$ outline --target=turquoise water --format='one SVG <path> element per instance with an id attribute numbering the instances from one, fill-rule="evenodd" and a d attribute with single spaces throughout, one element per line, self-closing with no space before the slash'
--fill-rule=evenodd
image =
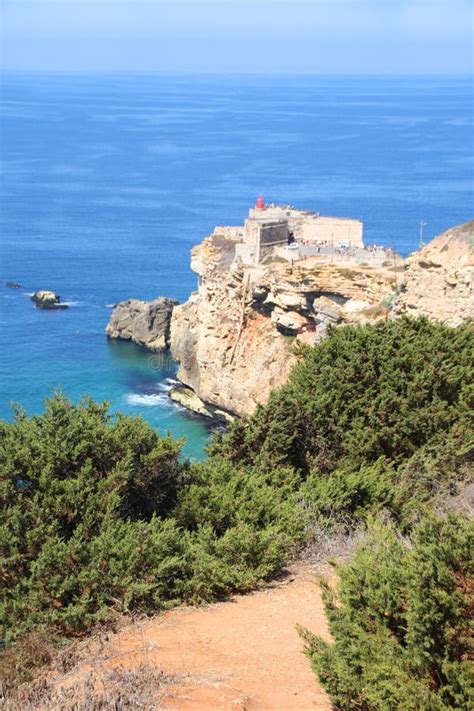
<path id="1" fill-rule="evenodd" d="M 149 299 L 163 294 L 184 301 L 195 287 L 196 278 L 189 268 L 189 250 L 217 224 L 240 224 L 257 194 L 263 192 L 268 201 L 284 202 L 330 214 L 359 217 L 365 222 L 365 240 L 394 246 L 404 254 L 417 247 L 420 220 L 427 220 L 426 239 L 471 217 L 474 200 L 473 177 L 472 88 L 468 79 L 201 77 L 138 75 L 115 76 L 12 74 L 4 76 L 1 91 L 1 150 L 0 279 L 19 281 L 23 289 L 13 291 L 0 285 L 1 323 L 0 361 L 1 391 L 0 416 L 10 417 L 10 400 L 23 404 L 29 412 L 41 412 L 43 397 L 59 385 L 74 401 L 85 394 L 110 401 L 115 409 L 141 415 L 158 428 L 186 438 L 185 454 L 199 459 L 208 435 L 208 424 L 171 404 L 165 392 L 177 369 L 171 362 L 158 362 L 133 344 L 108 342 L 103 332 L 113 303 L 129 297 Z M 27 294 L 42 288 L 55 290 L 72 306 L 64 312 L 36 311 Z"/>

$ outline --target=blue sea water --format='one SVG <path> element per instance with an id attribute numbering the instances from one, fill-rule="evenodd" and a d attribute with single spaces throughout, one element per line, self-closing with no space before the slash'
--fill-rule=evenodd
<path id="1" fill-rule="evenodd" d="M 197 281 L 189 266 L 189 250 L 218 224 L 240 224 L 260 191 L 270 201 L 289 203 L 329 214 L 357 217 L 365 222 L 365 241 L 391 245 L 404 254 L 418 247 L 419 222 L 426 219 L 425 239 L 472 217 L 474 201 L 473 170 L 472 85 L 469 78 L 289 77 L 30 74 L 12 73 L 3 76 L 1 91 L 1 144 L 0 279 L 19 281 L 23 287 L 15 292 L 0 284 L 1 325 L 0 354 L 1 397 L 0 416 L 10 418 L 10 401 L 20 402 L 31 414 L 41 411 L 43 397 L 59 385 L 74 401 L 85 394 L 111 402 L 114 409 L 141 415 L 162 431 L 186 438 L 185 455 L 201 458 L 209 430 L 203 420 L 190 416 L 167 400 L 166 387 L 177 371 L 173 363 L 150 360 L 150 355 L 132 344 L 108 342 L 103 332 L 113 303 L 129 297 L 148 299 L 164 294 L 185 301 Z M 55 289 L 71 307 L 63 312 L 37 311 L 27 295 L 38 289 Z"/>

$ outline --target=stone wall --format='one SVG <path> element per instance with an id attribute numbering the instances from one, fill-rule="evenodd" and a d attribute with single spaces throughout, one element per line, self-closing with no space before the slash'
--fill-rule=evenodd
<path id="1" fill-rule="evenodd" d="M 342 218 L 322 216 L 310 218 L 303 221 L 297 234 L 302 239 L 306 241 L 324 241 L 333 242 L 335 246 L 341 241 L 348 242 L 353 247 L 363 247 L 363 223 L 358 220 Z"/>
<path id="2" fill-rule="evenodd" d="M 275 247 L 288 244 L 288 222 L 276 222 L 274 223 L 265 223 L 261 224 L 259 232 L 259 245 L 258 262 L 262 261 L 267 255 L 272 253 Z"/>
<path id="3" fill-rule="evenodd" d="M 295 218 L 299 219 L 314 216 L 314 212 L 303 210 L 301 210 L 287 206 L 273 205 L 275 206 L 268 206 L 263 210 L 254 208 L 250 208 L 249 213 L 249 218 L 258 220 L 265 219 L 278 221 L 281 220 L 286 220 Z"/>
<path id="4" fill-rule="evenodd" d="M 347 241 L 354 247 L 363 247 L 363 223 L 356 219 L 320 215 L 314 212 L 283 206 L 270 206 L 263 210 L 250 209 L 249 216 L 251 220 L 260 221 L 286 221 L 290 232 L 294 234 L 296 238 L 309 241 L 333 241 L 336 246 L 339 241 Z"/>
<path id="5" fill-rule="evenodd" d="M 241 225 L 239 226 L 217 226 L 214 230 L 213 234 L 221 236 L 231 240 L 239 240 L 244 239 L 245 235 L 245 228 Z"/>
<path id="6" fill-rule="evenodd" d="M 274 248 L 288 243 L 288 226 L 287 222 L 282 220 L 276 221 L 258 220 L 250 218 L 245 221 L 245 239 L 243 244 L 237 245 L 236 251 L 236 255 L 239 256 L 244 264 L 253 265 L 259 264 L 267 255 L 273 252 Z"/>

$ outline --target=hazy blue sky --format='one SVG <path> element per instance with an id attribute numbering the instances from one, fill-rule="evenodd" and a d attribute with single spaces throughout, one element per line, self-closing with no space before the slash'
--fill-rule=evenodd
<path id="1" fill-rule="evenodd" d="M 466 73 L 472 71 L 473 0 L 44 0 L 0 0 L 2 28 L 1 62 L 4 66 L 18 69 L 199 71 L 357 73 Z"/>

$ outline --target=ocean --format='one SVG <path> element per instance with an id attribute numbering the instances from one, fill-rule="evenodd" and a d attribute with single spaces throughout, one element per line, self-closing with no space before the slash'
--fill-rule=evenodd
<path id="1" fill-rule="evenodd" d="M 119 75 L 4 73 L 1 88 L 1 142 L 0 279 L 21 282 L 21 289 L 11 290 L 0 283 L 1 327 L 0 351 L 1 417 L 11 419 L 11 402 L 19 403 L 30 413 L 42 412 L 44 397 L 59 388 L 75 401 L 86 395 L 110 402 L 113 410 L 142 416 L 156 428 L 185 439 L 183 454 L 193 459 L 202 459 L 210 424 L 182 410 L 168 400 L 167 391 L 176 375 L 176 365 L 166 358 L 160 360 L 132 344 L 108 341 L 103 333 L 114 303 L 130 297 L 150 299 L 163 295 L 185 300 L 197 284 L 189 265 L 189 249 L 220 224 L 240 224 L 260 192 L 270 202 L 280 202 L 325 213 L 363 219 L 366 242 L 393 246 L 404 255 L 418 247 L 420 221 L 426 221 L 425 240 L 473 216 L 474 197 L 473 172 L 472 85 L 470 78 L 370 77 L 167 76 L 148 74 Z M 28 295 L 39 289 L 54 289 L 71 308 L 58 312 L 36 310 Z"/>

